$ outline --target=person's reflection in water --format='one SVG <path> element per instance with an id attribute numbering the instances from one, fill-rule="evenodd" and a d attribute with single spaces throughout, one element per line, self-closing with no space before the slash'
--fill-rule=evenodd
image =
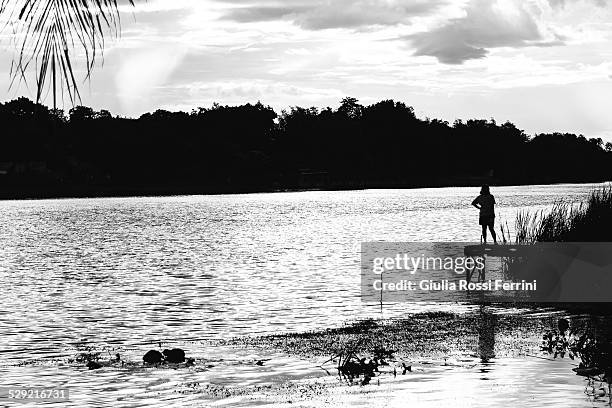
<path id="1" fill-rule="evenodd" d="M 478 328 L 478 351 L 482 363 L 487 363 L 495 357 L 494 349 L 495 347 L 495 327 L 497 318 L 493 313 L 486 311 L 485 306 L 480 306 L 480 318 Z"/>

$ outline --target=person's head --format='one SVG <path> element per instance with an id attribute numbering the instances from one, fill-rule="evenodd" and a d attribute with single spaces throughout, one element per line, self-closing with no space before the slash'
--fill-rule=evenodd
<path id="1" fill-rule="evenodd" d="M 488 185 L 483 185 L 481 188 L 480 194 L 483 195 L 489 195 L 490 193 L 490 189 Z"/>

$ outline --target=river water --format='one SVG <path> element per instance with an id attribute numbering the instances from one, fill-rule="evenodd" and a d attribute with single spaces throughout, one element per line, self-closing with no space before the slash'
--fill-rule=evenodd
<path id="1" fill-rule="evenodd" d="M 0 385 L 66 385 L 81 391 L 80 401 L 116 401 L 116 395 L 133 395 L 124 405 L 147 405 L 153 402 L 137 396 L 156 381 L 171 385 L 200 378 L 194 370 L 182 374 L 173 372 L 172 380 L 151 380 L 151 371 L 126 372 L 109 370 L 95 375 L 66 361 L 77 351 L 95 347 L 113 353 L 118 350 L 136 360 L 154 344 L 183 345 L 200 356 L 217 353 L 214 343 L 229 338 L 284 332 L 298 332 L 336 326 L 360 318 L 380 316 L 377 306 L 361 302 L 359 280 L 360 243 L 366 241 L 445 241 L 474 242 L 479 240 L 478 212 L 469 205 L 479 190 L 472 188 L 281 193 L 240 195 L 0 201 L 0 283 L 2 290 L 0 317 Z M 591 192 L 595 185 L 558 185 L 493 188 L 499 208 L 497 221 L 512 226 L 517 211 L 543 209 L 560 200 L 579 201 Z M 441 305 L 405 305 L 389 309 L 387 316 L 450 307 Z"/>

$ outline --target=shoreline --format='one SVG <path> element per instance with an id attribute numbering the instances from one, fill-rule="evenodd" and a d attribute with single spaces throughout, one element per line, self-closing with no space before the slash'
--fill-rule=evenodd
<path id="1" fill-rule="evenodd" d="M 99 370 L 90 370 L 83 364 L 66 357 L 42 362 L 18 362 L 0 367 L 7 381 L 53 371 L 59 380 L 65 379 L 64 386 L 79 390 L 67 406 L 121 403 L 128 405 L 154 399 L 159 402 L 153 406 L 176 407 L 197 404 L 208 406 L 249 406 L 253 405 L 318 407 L 323 406 L 401 406 L 407 400 L 419 402 L 419 406 L 445 406 L 456 400 L 468 401 L 470 406 L 494 406 L 504 399 L 516 397 L 532 391 L 533 384 L 537 382 L 539 398 L 530 401 L 525 407 L 542 406 L 542 401 L 572 400 L 576 406 L 584 403 L 588 378 L 575 375 L 571 368 L 579 364 L 569 357 L 555 358 L 540 349 L 543 333 L 556 327 L 559 318 L 568 318 L 572 327 L 579 328 L 593 317 L 558 310 L 540 311 L 514 311 L 489 306 L 465 313 L 445 312 L 419 313 L 400 318 L 349 321 L 339 326 L 304 332 L 242 337 L 212 341 L 180 341 L 164 343 L 162 347 L 184 347 L 195 362 L 192 366 L 143 366 L 141 355 L 148 347 L 135 348 L 127 345 L 120 349 L 122 362 L 107 363 Z M 370 358 L 371 345 L 377 345 L 390 352 L 386 360 L 366 382 L 364 375 L 352 376 L 342 374 L 333 358 L 336 351 L 348 344 L 359 357 Z M 104 345 L 83 344 L 85 348 L 71 351 L 91 353 L 100 352 L 105 360 L 111 358 Z M 99 382 L 114 379 L 103 392 L 99 392 Z M 552 394 L 547 389 L 563 383 L 563 388 Z M 598 322 L 598 327 L 609 327 L 607 319 Z M 479 389 L 477 398 L 470 392 Z M 607 404 L 610 395 L 602 397 Z M 364 339 L 354 347 L 358 339 Z M 158 347 L 152 342 L 150 348 Z"/>
<path id="2" fill-rule="evenodd" d="M 477 388 L 496 378 L 495 392 L 480 396 L 469 406 L 487 406 L 531 386 L 530 381 L 548 382 L 549 374 L 553 386 L 557 380 L 574 387 L 565 397 L 579 401 L 582 397 L 582 385 L 586 390 L 587 379 L 576 375 L 571 369 L 579 364 L 572 359 L 554 357 L 541 350 L 541 333 L 556 327 L 558 318 L 569 316 L 566 311 L 558 310 L 541 313 L 534 311 L 508 314 L 502 309 L 484 307 L 480 311 L 461 314 L 442 312 L 421 313 L 398 319 L 357 321 L 333 328 L 326 328 L 316 331 L 241 338 L 235 338 L 222 345 L 252 351 L 261 358 L 279 356 L 302 362 L 303 373 L 296 372 L 271 383 L 244 386 L 228 384 L 204 385 L 191 390 L 192 394 L 211 398 L 216 406 L 230 406 L 234 403 L 256 403 L 287 406 L 298 403 L 302 406 L 349 406 L 353 403 L 370 406 L 380 406 L 379 398 L 401 400 L 414 398 L 414 393 L 423 395 L 421 402 L 430 401 L 423 406 L 438 406 L 437 398 L 447 402 L 456 399 L 473 399 L 468 390 L 458 390 L 450 396 L 435 387 L 455 380 Z M 354 377 L 343 375 L 333 356 L 342 345 L 351 348 L 359 357 L 370 358 L 368 342 L 381 345 L 394 354 L 386 363 L 378 368 L 371 378 L 360 375 Z M 587 320 L 586 316 L 574 315 L 570 319 L 576 328 Z M 259 368 L 265 372 L 268 365 L 272 367 L 279 363 L 272 358 Z M 533 377 L 519 385 L 516 379 Z M 360 338 L 366 341 L 357 343 Z"/>
<path id="3" fill-rule="evenodd" d="M 6 190 L 0 193 L 0 201 L 27 201 L 50 200 L 80 199 L 129 198 L 157 198 L 166 197 L 199 196 L 244 195 L 286 193 L 356 191 L 377 190 L 407 190 L 480 187 L 479 183 L 443 184 L 430 185 L 375 185 L 358 187 L 358 186 L 307 188 L 246 189 L 222 190 L 203 190 L 196 188 L 185 187 L 173 188 L 141 187 L 143 188 L 109 189 L 104 190 L 93 188 L 85 188 L 77 190 L 69 190 L 46 192 L 36 194 L 29 192 L 12 193 Z M 567 181 L 544 183 L 526 183 L 490 184 L 496 187 L 547 186 L 603 184 L 612 183 L 611 179 L 601 181 Z"/>
<path id="4" fill-rule="evenodd" d="M 273 350 L 305 358 L 320 358 L 331 357 L 335 350 L 348 343 L 362 342 L 355 349 L 355 353 L 369 354 L 371 346 L 378 346 L 384 343 L 385 348 L 392 350 L 401 358 L 417 359 L 449 356 L 454 353 L 478 353 L 479 340 L 491 341 L 490 337 L 496 334 L 501 335 L 496 344 L 487 344 L 487 348 L 495 347 L 498 353 L 506 357 L 515 355 L 518 350 L 514 341 L 515 336 L 523 340 L 522 350 L 538 348 L 541 342 L 541 334 L 555 325 L 558 318 L 565 316 L 569 313 L 561 308 L 553 308 L 543 311 L 538 308 L 521 310 L 494 305 L 490 306 L 480 306 L 478 311 L 474 310 L 461 313 L 449 312 L 421 312 L 402 318 L 373 318 L 348 322 L 341 326 L 312 331 L 284 333 L 251 337 L 239 337 L 220 343 L 224 345 L 259 348 L 263 350 Z"/>

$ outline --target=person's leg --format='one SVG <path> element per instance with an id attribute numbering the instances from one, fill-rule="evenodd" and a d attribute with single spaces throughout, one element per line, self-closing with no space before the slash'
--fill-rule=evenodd
<path id="1" fill-rule="evenodd" d="M 494 228 L 494 224 L 492 223 L 488 226 L 495 244 L 497 244 L 496 235 Z"/>
<path id="2" fill-rule="evenodd" d="M 483 238 L 485 245 L 487 241 L 487 227 L 486 225 L 482 225 L 482 238 Z"/>

